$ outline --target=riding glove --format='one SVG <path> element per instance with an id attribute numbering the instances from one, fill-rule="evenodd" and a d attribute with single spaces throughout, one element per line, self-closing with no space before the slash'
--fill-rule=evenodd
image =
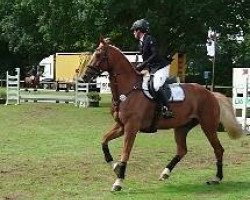
<path id="1" fill-rule="evenodd" d="M 140 71 L 145 68 L 145 67 L 147 63 L 145 62 L 141 62 L 143 63 L 139 63 L 136 67 L 136 69 Z"/>

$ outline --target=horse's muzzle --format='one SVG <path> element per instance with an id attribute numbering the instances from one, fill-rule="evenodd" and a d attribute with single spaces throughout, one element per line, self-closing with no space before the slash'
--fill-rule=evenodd
<path id="1" fill-rule="evenodd" d="M 88 82 L 100 75 L 102 71 L 98 68 L 90 65 L 89 66 L 88 64 L 87 69 L 84 76 L 83 77 L 84 82 Z"/>

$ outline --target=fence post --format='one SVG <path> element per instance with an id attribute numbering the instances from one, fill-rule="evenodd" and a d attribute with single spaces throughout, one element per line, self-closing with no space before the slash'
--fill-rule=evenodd
<path id="1" fill-rule="evenodd" d="M 13 100 L 15 102 L 15 106 L 16 105 L 20 104 L 20 68 L 16 68 L 15 71 L 16 71 L 16 75 L 14 76 L 9 75 L 9 73 L 7 70 L 6 77 L 6 97 L 7 95 L 6 102 L 5 106 L 6 105 L 10 104 L 10 100 Z"/>

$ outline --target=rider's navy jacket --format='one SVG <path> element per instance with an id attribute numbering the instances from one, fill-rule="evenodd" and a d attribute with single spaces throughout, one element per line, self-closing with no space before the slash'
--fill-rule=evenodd
<path id="1" fill-rule="evenodd" d="M 143 60 L 142 67 L 149 67 L 150 69 L 150 71 L 155 71 L 166 66 L 167 64 L 167 63 L 159 54 L 157 44 L 155 38 L 148 34 L 145 34 L 143 38 L 143 41 L 139 41 L 139 50 L 142 55 Z"/>

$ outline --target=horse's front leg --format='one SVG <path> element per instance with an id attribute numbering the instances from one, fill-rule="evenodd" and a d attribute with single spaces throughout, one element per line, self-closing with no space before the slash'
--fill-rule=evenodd
<path id="1" fill-rule="evenodd" d="M 138 128 L 137 121 L 135 120 L 131 120 L 131 122 L 127 123 L 124 127 L 124 140 L 122 152 L 121 156 L 121 160 L 120 162 L 115 164 L 114 169 L 115 172 L 117 176 L 117 178 L 114 184 L 113 183 L 112 191 L 120 191 L 122 188 L 122 183 L 125 177 L 126 168 L 132 148 L 133 147 L 137 132 L 138 132 Z"/>
<path id="2" fill-rule="evenodd" d="M 123 126 L 120 123 L 116 123 L 109 132 L 104 135 L 102 141 L 102 148 L 103 152 L 106 162 L 112 166 L 113 169 L 114 167 L 114 165 L 113 158 L 109 150 L 108 142 L 121 136 L 124 134 L 124 130 Z"/>

